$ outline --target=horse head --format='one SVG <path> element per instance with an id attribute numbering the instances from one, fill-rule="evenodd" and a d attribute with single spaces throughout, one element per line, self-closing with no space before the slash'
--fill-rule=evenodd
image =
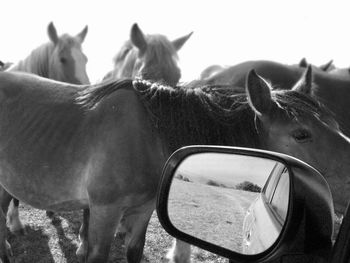
<path id="1" fill-rule="evenodd" d="M 329 72 L 335 69 L 335 67 L 333 63 L 333 60 L 330 60 L 330 61 L 324 64 L 319 66 L 314 66 L 317 68 L 322 71 L 327 72 Z M 302 58 L 298 64 L 298 67 L 303 68 L 307 68 L 309 64 L 306 59 L 307 58 Z"/>
<path id="2" fill-rule="evenodd" d="M 163 82 L 169 85 L 176 85 L 182 76 L 178 64 L 178 57 L 177 53 L 186 42 L 192 34 L 192 33 L 174 40 L 170 41 L 163 35 L 145 35 L 136 23 L 132 27 L 130 33 L 130 40 L 125 43 L 120 52 L 116 55 L 114 71 L 111 75 L 118 78 L 123 77 L 138 77 L 149 80 Z"/>
<path id="3" fill-rule="evenodd" d="M 262 147 L 273 151 L 285 153 L 298 158 L 310 164 L 316 168 L 324 175 L 330 186 L 333 194 L 336 211 L 344 212 L 347 202 L 350 197 L 350 188 L 349 184 L 350 180 L 348 173 L 350 169 L 350 161 L 348 157 L 350 152 L 350 140 L 341 133 L 337 123 L 328 109 L 312 98 L 312 73 L 311 66 L 308 66 L 302 77 L 291 90 L 283 90 L 271 92 L 271 86 L 263 78 L 259 76 L 253 70 L 248 74 L 246 86 L 249 103 L 261 125 L 264 145 Z M 332 158 L 329 158 L 329 153 L 332 153 Z"/>
<path id="4" fill-rule="evenodd" d="M 0 71 L 4 71 L 11 67 L 13 63 L 9 62 L 6 62 L 0 61 Z"/>
<path id="5" fill-rule="evenodd" d="M 85 38 L 88 31 L 88 27 L 87 26 L 79 33 L 75 36 L 71 36 L 67 34 L 61 35 L 63 36 L 58 36 L 56 29 L 52 21 L 48 26 L 48 35 L 52 45 L 54 47 L 50 56 L 48 66 L 48 78 L 69 83 L 78 84 L 89 84 L 89 79 L 87 75 L 86 70 L 87 57 L 82 51 L 81 45 Z"/>

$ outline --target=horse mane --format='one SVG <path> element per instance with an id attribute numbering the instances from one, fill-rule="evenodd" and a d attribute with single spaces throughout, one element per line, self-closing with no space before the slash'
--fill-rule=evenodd
<path id="1" fill-rule="evenodd" d="M 168 40 L 166 36 L 158 34 L 152 35 L 146 35 L 147 47 L 145 59 L 146 59 L 145 63 L 148 65 L 157 65 L 162 62 L 161 67 L 163 70 L 167 69 L 172 69 L 178 66 L 174 64 L 174 58 L 178 59 L 177 51 L 175 49 L 171 41 Z M 113 58 L 115 70 L 121 65 L 119 64 L 124 64 L 123 72 L 126 72 L 130 74 L 122 74 L 125 76 L 132 77 L 132 72 L 137 58 L 138 50 L 132 43 L 129 39 L 124 44 L 118 53 Z M 147 79 L 150 76 L 158 76 L 159 72 L 159 68 L 154 69 L 151 67 L 144 67 L 140 77 Z"/>
<path id="2" fill-rule="evenodd" d="M 147 35 L 148 51 L 146 51 L 152 55 L 148 56 L 152 58 L 157 58 L 158 60 L 162 58 L 169 53 L 173 55 L 177 58 L 177 53 L 171 41 L 170 41 L 163 35 L 157 34 L 155 35 Z"/>
<path id="3" fill-rule="evenodd" d="M 248 102 L 247 95 L 239 90 L 228 86 L 196 86 L 192 83 L 183 84 L 173 87 L 154 82 L 138 79 L 134 80 L 124 79 L 125 80 L 110 81 L 90 86 L 81 92 L 77 99 L 78 102 L 88 109 L 92 109 L 106 97 L 121 88 L 132 88 L 136 91 L 149 114 L 150 120 L 162 135 L 166 137 L 171 150 L 175 150 L 183 146 L 196 144 L 213 145 L 223 145 L 260 148 L 259 136 L 258 132 L 260 124 Z M 297 118 L 302 115 L 312 115 L 322 120 L 321 114 L 326 111 L 322 104 L 307 95 L 291 90 L 272 91 L 272 96 L 278 107 L 286 112 L 292 118 Z"/>
<path id="4" fill-rule="evenodd" d="M 82 90 L 78 92 L 75 98 L 76 103 L 82 106 L 84 109 L 89 110 L 94 109 L 103 99 L 111 94 L 117 90 L 125 88 L 132 88 L 132 79 L 122 79 L 116 80 L 110 79 L 105 81 L 91 85 L 86 85 Z"/>
<path id="5" fill-rule="evenodd" d="M 114 56 L 113 61 L 116 66 L 119 62 L 126 60 L 125 59 L 128 54 L 129 54 L 133 47 L 133 45 L 130 40 L 129 40 L 125 42 L 117 54 Z"/>
<path id="6" fill-rule="evenodd" d="M 164 36 L 159 34 L 154 34 L 156 35 L 146 35 L 147 47 L 147 51 L 150 55 L 149 57 L 155 58 L 155 60 L 160 60 L 165 55 L 170 53 L 175 55 L 177 59 L 177 55 L 176 51 L 170 41 Z M 130 54 L 130 52 L 133 52 L 136 59 L 136 55 L 137 49 L 132 43 L 131 40 L 127 40 L 119 51 L 114 57 L 113 60 L 115 65 L 119 63 L 120 61 L 124 61 L 126 57 L 126 56 Z"/>
<path id="7" fill-rule="evenodd" d="M 139 92 L 141 99 L 146 107 L 151 113 L 151 119 L 154 124 L 163 135 L 167 137 L 171 150 L 175 150 L 183 146 L 197 144 L 205 144 L 224 145 L 257 148 L 261 147 L 259 136 L 260 122 L 249 105 L 246 93 L 239 87 L 236 88 L 223 85 L 214 86 L 197 86 L 193 83 L 182 84 L 182 86 L 172 87 L 157 84 L 142 80 L 135 80 L 134 85 L 135 89 Z M 291 90 L 281 90 L 272 92 L 272 98 L 280 109 L 286 113 L 290 118 L 298 120 L 298 116 L 313 116 L 322 121 L 327 121 L 329 117 L 333 117 L 329 111 L 318 101 L 303 93 Z"/>
<path id="8" fill-rule="evenodd" d="M 39 75 L 40 76 L 48 78 L 49 76 L 49 59 L 54 49 L 54 44 L 51 42 L 47 42 L 34 49 L 26 58 L 13 65 L 9 68 L 9 70 L 16 71 L 23 71 L 28 72 Z"/>
<path id="9" fill-rule="evenodd" d="M 243 94 L 228 94 L 214 89 L 214 87 L 205 87 L 201 86 L 195 87 L 184 86 L 171 87 L 140 80 L 135 80 L 134 86 L 147 109 L 151 112 L 150 116 L 153 123 L 157 128 L 167 139 L 171 150 L 175 150 L 183 146 L 196 144 L 213 145 L 222 145 L 241 146 L 258 148 L 260 143 L 258 137 L 256 124 L 254 120 L 254 113 L 250 108 L 247 102 L 247 97 Z"/>

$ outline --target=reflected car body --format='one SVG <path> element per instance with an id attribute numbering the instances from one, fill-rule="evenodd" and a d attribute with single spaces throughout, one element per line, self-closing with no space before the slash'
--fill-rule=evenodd
<path id="1" fill-rule="evenodd" d="M 276 163 L 267 180 L 261 192 L 248 209 L 243 224 L 243 254 L 257 254 L 263 252 L 275 243 L 281 232 L 285 221 L 288 209 L 289 191 L 290 184 L 289 181 L 288 169 L 281 163 Z"/>

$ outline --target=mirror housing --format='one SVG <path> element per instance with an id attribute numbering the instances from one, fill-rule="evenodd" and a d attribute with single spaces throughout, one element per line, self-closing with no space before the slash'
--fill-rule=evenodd
<path id="1" fill-rule="evenodd" d="M 331 253 L 334 216 L 333 203 L 329 187 L 325 180 L 318 171 L 309 165 L 293 157 L 283 154 L 268 151 L 235 147 L 201 146 L 189 146 L 180 149 L 173 153 L 164 166 L 162 179 L 158 190 L 157 206 L 157 210 L 159 221 L 167 232 L 173 236 L 181 240 L 224 257 L 231 259 L 231 262 L 266 262 L 282 257 L 292 257 L 297 261 L 305 255 L 309 257 L 324 259 L 328 258 Z M 175 227 L 169 216 L 168 205 L 169 193 L 172 181 L 178 167 L 184 160 L 190 156 L 199 153 L 221 153 L 229 155 L 234 155 L 253 156 L 273 160 L 282 163 L 288 168 L 290 180 L 290 193 L 287 217 L 282 230 L 278 238 L 270 247 L 258 254 L 252 255 L 244 255 L 194 236 L 185 231 L 182 231 Z"/>

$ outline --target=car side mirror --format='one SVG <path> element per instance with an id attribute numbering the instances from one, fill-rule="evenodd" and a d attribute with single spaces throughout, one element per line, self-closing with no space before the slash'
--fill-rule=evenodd
<path id="1" fill-rule="evenodd" d="M 167 232 L 179 239 L 222 256 L 235 260 L 263 259 L 272 260 L 284 254 L 304 252 L 305 248 L 300 245 L 302 241 L 305 246 L 310 242 L 317 241 L 319 245 L 309 251 L 316 250 L 322 250 L 325 258 L 329 255 L 325 251 L 330 252 L 333 229 L 333 205 L 329 188 L 325 180 L 315 169 L 303 162 L 287 155 L 266 151 L 241 148 L 201 146 L 184 147 L 175 152 L 169 159 L 164 167 L 162 181 L 159 189 L 157 207 L 158 216 L 161 223 Z M 312 228 L 312 235 L 306 233 Z"/>

